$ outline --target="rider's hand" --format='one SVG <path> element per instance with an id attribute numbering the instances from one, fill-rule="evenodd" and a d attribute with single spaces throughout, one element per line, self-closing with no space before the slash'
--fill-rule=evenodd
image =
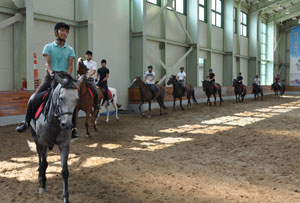
<path id="1" fill-rule="evenodd" d="M 97 84 L 98 80 L 98 79 L 96 79 L 95 81 Z"/>
<path id="2" fill-rule="evenodd" d="M 53 70 L 51 74 L 50 72 L 50 75 L 51 79 L 54 79 L 55 75 Z"/>

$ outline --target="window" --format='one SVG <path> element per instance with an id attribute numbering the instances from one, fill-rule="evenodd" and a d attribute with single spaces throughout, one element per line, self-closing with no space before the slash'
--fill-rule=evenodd
<path id="1" fill-rule="evenodd" d="M 240 12 L 240 21 L 241 27 L 240 25 L 241 32 L 240 32 L 242 36 L 248 37 L 246 36 L 248 36 L 247 33 L 247 28 L 248 24 L 247 26 L 248 15 L 246 13 L 242 12 Z"/>
<path id="2" fill-rule="evenodd" d="M 266 83 L 266 78 L 267 62 L 265 60 L 267 59 L 267 55 L 266 51 L 267 47 L 267 28 L 265 23 L 261 23 L 261 31 L 260 35 L 261 47 L 261 68 L 260 72 L 261 76 L 261 84 L 265 85 Z"/>
<path id="3" fill-rule="evenodd" d="M 177 12 L 185 15 L 186 13 L 186 0 L 173 0 L 173 5 L 172 5 L 174 10 Z M 166 7 L 171 10 L 173 9 L 170 7 Z"/>
<path id="4" fill-rule="evenodd" d="M 223 23 L 222 20 L 223 22 L 222 16 L 223 18 L 223 0 L 212 0 L 212 24 L 218 27 L 223 27 Z"/>
<path id="5" fill-rule="evenodd" d="M 199 20 L 204 21 L 202 22 L 206 22 L 206 0 L 199 0 Z"/>
<path id="6" fill-rule="evenodd" d="M 237 19 L 236 21 L 237 15 L 237 8 L 234 7 L 234 33 L 237 33 Z"/>
<path id="7" fill-rule="evenodd" d="M 147 0 L 147 2 L 160 6 L 160 0 Z"/>

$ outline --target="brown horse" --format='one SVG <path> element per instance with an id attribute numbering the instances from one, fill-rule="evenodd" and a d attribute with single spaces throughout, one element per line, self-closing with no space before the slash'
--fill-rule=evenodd
<path id="1" fill-rule="evenodd" d="M 142 81 L 141 77 L 136 77 L 133 82 L 131 86 L 132 87 L 139 87 L 140 93 L 140 104 L 139 109 L 142 116 L 145 116 L 144 112 L 142 112 L 141 108 L 144 102 L 148 102 L 149 104 L 149 117 L 151 117 L 151 102 L 154 98 L 153 97 L 152 91 L 151 91 L 149 86 Z M 155 94 L 155 98 L 159 104 L 160 106 L 160 115 L 162 115 L 162 108 L 167 109 L 164 105 L 165 87 L 160 85 L 156 85 L 157 90 Z"/>
<path id="2" fill-rule="evenodd" d="M 94 105 L 94 100 L 90 93 L 89 89 L 87 85 L 87 79 L 86 74 L 88 70 L 86 66 L 84 65 L 83 61 L 80 57 L 78 60 L 78 73 L 82 78 L 83 76 L 83 80 L 78 87 L 78 91 L 79 97 L 78 102 L 76 108 L 76 118 L 78 115 L 79 110 L 83 110 L 86 114 L 85 126 L 86 128 L 86 136 L 90 138 L 89 120 L 91 114 L 91 120 L 92 126 L 94 127 L 95 131 L 97 130 L 96 123 L 97 122 L 95 122 L 99 112 L 99 108 L 94 108 L 95 104 Z M 102 93 L 97 87 L 98 95 L 98 102 L 101 103 L 103 98 L 104 98 Z"/>
<path id="3" fill-rule="evenodd" d="M 168 85 L 172 84 L 173 86 L 173 109 L 175 112 L 175 108 L 176 98 L 179 98 L 180 100 L 180 106 L 183 111 L 184 109 L 182 105 L 182 97 L 185 96 L 187 97 L 188 101 L 187 108 L 190 104 L 191 107 L 191 100 L 190 102 L 191 96 L 193 100 L 197 105 L 197 101 L 194 94 L 194 90 L 192 85 L 188 84 L 185 85 L 185 87 L 178 82 L 180 81 L 177 80 L 175 75 L 172 75 L 169 79 L 167 83 Z"/>

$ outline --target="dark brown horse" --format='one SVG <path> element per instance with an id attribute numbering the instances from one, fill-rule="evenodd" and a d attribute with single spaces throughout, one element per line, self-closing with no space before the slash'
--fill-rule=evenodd
<path id="1" fill-rule="evenodd" d="M 90 93 L 89 89 L 87 85 L 87 79 L 86 74 L 88 70 L 86 66 L 84 65 L 83 61 L 80 57 L 78 60 L 78 73 L 82 78 L 83 76 L 83 80 L 81 83 L 78 87 L 78 91 L 79 97 L 78 102 L 76 108 L 76 118 L 78 115 L 79 110 L 83 110 L 86 114 L 85 126 L 86 128 L 86 136 L 90 138 L 89 120 L 91 114 L 91 123 L 95 130 L 97 130 L 96 123 L 97 122 L 95 122 L 99 112 L 99 108 L 95 108 L 94 100 Z M 100 103 L 102 102 L 103 96 L 102 92 L 97 88 L 98 94 L 98 102 Z"/>
<path id="2" fill-rule="evenodd" d="M 261 99 L 262 101 L 263 97 L 263 90 L 262 86 L 255 84 L 257 83 L 252 83 L 252 91 L 254 95 L 254 100 L 257 100 L 259 96 L 260 93 Z"/>
<path id="3" fill-rule="evenodd" d="M 182 97 L 186 96 L 188 100 L 187 108 L 190 104 L 191 107 L 191 102 L 190 100 L 192 96 L 194 103 L 198 104 L 194 94 L 194 89 L 192 85 L 188 84 L 185 85 L 185 87 L 178 82 L 180 81 L 177 80 L 175 75 L 172 75 L 169 79 L 167 83 L 168 85 L 172 84 L 173 86 L 173 109 L 175 112 L 175 108 L 176 98 L 179 98 L 180 102 L 180 106 L 183 111 L 184 109 L 182 105 Z"/>
<path id="4" fill-rule="evenodd" d="M 153 98 L 153 95 L 151 90 L 150 89 L 149 85 L 145 84 L 142 80 L 141 77 L 136 77 L 133 82 L 131 86 L 132 87 L 139 87 L 140 93 L 140 104 L 139 109 L 142 116 L 145 116 L 144 112 L 142 112 L 142 109 L 141 109 L 144 102 L 148 102 L 149 106 L 149 118 L 151 115 L 151 101 L 155 99 L 156 99 L 158 103 L 160 106 L 160 115 L 162 115 L 162 108 L 166 109 L 166 107 L 164 105 L 165 87 L 160 85 L 156 85 L 157 90 L 155 94 L 155 98 Z"/>
<path id="5" fill-rule="evenodd" d="M 281 97 L 284 93 L 285 91 L 285 85 L 283 84 L 280 85 L 279 83 L 274 83 L 271 85 L 271 89 L 274 90 L 275 95 L 275 99 L 276 97 L 278 98 L 279 96 L 279 92 Z"/>
<path id="6" fill-rule="evenodd" d="M 218 83 L 217 82 L 215 86 L 209 81 L 206 80 L 202 81 L 203 90 L 206 94 L 207 98 L 207 102 L 206 105 L 210 104 L 211 107 L 211 103 L 210 98 L 212 94 L 214 97 L 214 105 L 216 105 L 216 95 L 218 92 L 220 100 L 220 105 L 221 105 L 223 101 L 221 93 L 221 85 Z"/>
<path id="7" fill-rule="evenodd" d="M 247 89 L 246 89 L 245 85 L 239 83 L 237 79 L 234 79 L 233 81 L 233 85 L 236 98 L 236 104 L 239 100 L 240 103 L 244 101 L 244 97 L 245 97 L 247 93 Z"/>

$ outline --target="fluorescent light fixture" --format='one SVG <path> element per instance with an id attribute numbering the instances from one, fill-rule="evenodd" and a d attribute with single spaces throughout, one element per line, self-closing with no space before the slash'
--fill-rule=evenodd
<path id="1" fill-rule="evenodd" d="M 289 15 L 290 13 L 289 9 L 286 9 L 286 13 L 284 14 Z"/>

